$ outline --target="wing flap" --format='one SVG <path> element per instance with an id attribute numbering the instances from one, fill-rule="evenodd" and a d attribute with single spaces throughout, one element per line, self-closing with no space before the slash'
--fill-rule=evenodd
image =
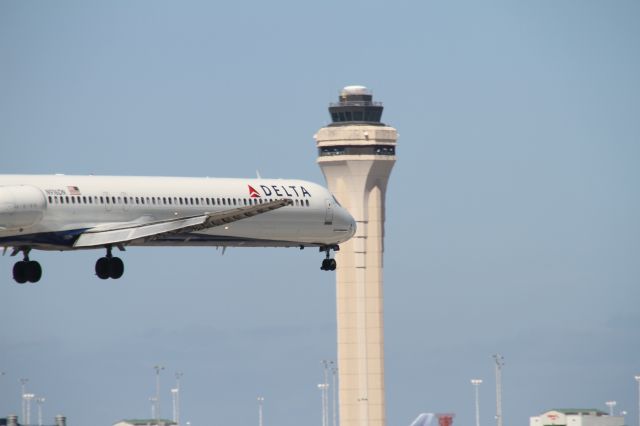
<path id="1" fill-rule="evenodd" d="M 185 217 L 155 222 L 142 223 L 138 222 L 131 222 L 123 223 L 121 227 L 107 229 L 93 228 L 80 235 L 74 244 L 76 248 L 102 246 L 112 244 L 119 244 L 141 239 L 152 240 L 171 233 L 196 232 L 266 213 L 293 203 L 291 199 L 284 199 L 251 206 L 189 217 Z"/>
<path id="2" fill-rule="evenodd" d="M 204 215 L 203 216 L 179 219 L 164 222 L 145 224 L 138 224 L 135 226 L 127 226 L 119 229 L 103 230 L 90 230 L 80 235 L 74 244 L 74 247 L 83 247 L 100 246 L 110 244 L 121 243 L 132 240 L 177 230 L 196 224 L 201 224 L 205 219 Z"/>

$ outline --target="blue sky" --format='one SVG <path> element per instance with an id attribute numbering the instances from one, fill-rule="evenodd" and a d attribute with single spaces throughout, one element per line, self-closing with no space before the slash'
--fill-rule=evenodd
<path id="1" fill-rule="evenodd" d="M 328 0 L 323 2 L 124 2 L 0 2 L 0 172 L 251 177 L 296 177 L 323 183 L 312 135 L 329 121 L 327 107 L 344 85 L 364 84 L 386 105 L 382 120 L 399 130 L 398 160 L 388 185 L 385 260 L 385 328 L 388 425 L 408 425 L 419 412 L 456 412 L 456 424 L 473 424 L 473 378 L 481 377 L 481 425 L 492 425 L 495 405 L 492 353 L 504 354 L 504 424 L 528 422 L 528 417 L 553 407 L 596 407 L 613 398 L 633 425 L 637 416 L 637 387 L 632 375 L 640 373 L 640 167 L 640 4 L 636 1 L 443 1 L 401 2 Z M 127 270 L 122 280 L 102 282 L 92 274 L 99 251 L 34 254 L 46 271 L 38 286 L 17 286 L 10 280 L 11 257 L 0 258 L 0 372 L 0 414 L 20 413 L 18 378 L 29 377 L 28 390 L 45 397 L 44 420 L 63 412 L 72 424 L 111 424 L 119 419 L 150 416 L 149 399 L 154 393 L 154 364 L 164 364 L 162 412 L 168 418 L 173 372 L 184 371 L 182 419 L 195 425 L 257 422 L 257 395 L 265 396 L 265 424 L 290 425 L 320 421 L 320 360 L 335 358 L 335 277 L 319 270 L 320 255 L 313 250 L 229 249 L 223 256 L 216 249 L 132 248 L 123 255 Z"/>

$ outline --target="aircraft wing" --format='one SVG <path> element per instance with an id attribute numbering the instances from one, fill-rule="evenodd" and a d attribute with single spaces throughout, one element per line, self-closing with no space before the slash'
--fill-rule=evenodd
<path id="1" fill-rule="evenodd" d="M 195 232 L 226 224 L 272 211 L 292 204 L 292 199 L 281 199 L 261 204 L 243 207 L 217 212 L 187 217 L 182 217 L 160 221 L 140 222 L 128 222 L 115 225 L 108 228 L 98 227 L 89 229 L 78 237 L 74 244 L 75 248 L 102 246 L 112 244 L 125 244 L 131 241 L 141 239 L 155 239 L 173 233 Z"/>

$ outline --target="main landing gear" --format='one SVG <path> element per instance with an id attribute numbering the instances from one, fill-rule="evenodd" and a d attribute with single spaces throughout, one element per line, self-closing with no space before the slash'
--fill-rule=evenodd
<path id="1" fill-rule="evenodd" d="M 42 269 L 39 262 L 30 260 L 28 254 L 30 250 L 27 248 L 22 250 L 24 254 L 24 260 L 15 263 L 13 269 L 13 277 L 16 282 L 20 284 L 23 284 L 27 282 L 34 283 L 38 282 L 41 278 L 42 274 Z"/>
<path id="2" fill-rule="evenodd" d="M 112 255 L 112 246 L 106 246 L 107 252 L 106 256 L 98 259 L 95 266 L 95 271 L 97 276 L 101 279 L 109 279 L 107 278 L 118 279 L 123 275 L 124 271 L 124 266 L 123 261 L 119 258 Z"/>
<path id="3" fill-rule="evenodd" d="M 339 251 L 339 245 L 334 245 L 332 246 L 324 246 L 320 247 L 320 252 L 324 251 L 326 254 L 326 258 L 322 260 L 322 265 L 320 269 L 324 271 L 334 271 L 337 266 L 336 260 L 330 257 L 331 250 Z"/>

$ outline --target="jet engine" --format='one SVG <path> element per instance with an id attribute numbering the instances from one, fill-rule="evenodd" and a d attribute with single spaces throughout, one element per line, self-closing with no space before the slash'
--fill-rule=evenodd
<path id="1" fill-rule="evenodd" d="M 44 193 L 39 189 L 35 187 L 26 185 L 18 186 L 0 186 L 0 231 L 19 229 L 35 225 L 42 219 L 46 206 L 46 199 Z"/>

